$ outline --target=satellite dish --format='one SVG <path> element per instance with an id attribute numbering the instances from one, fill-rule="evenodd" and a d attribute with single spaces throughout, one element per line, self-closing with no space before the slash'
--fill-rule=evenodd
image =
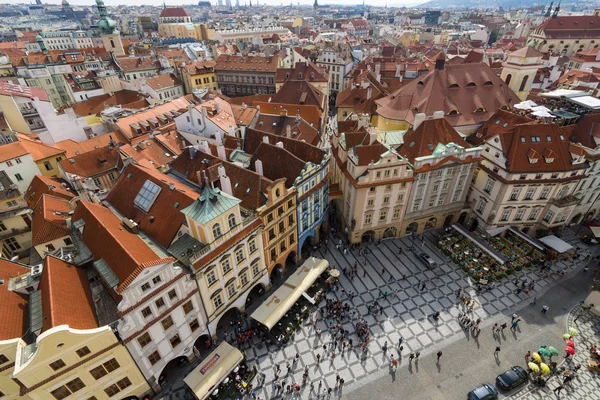
<path id="1" fill-rule="evenodd" d="M 0 64 L 5 65 L 9 63 L 9 58 L 6 56 L 1 56 L 0 59 Z"/>

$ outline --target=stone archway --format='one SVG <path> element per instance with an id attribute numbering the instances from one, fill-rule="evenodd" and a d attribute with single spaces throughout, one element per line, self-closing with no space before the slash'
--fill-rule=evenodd
<path id="1" fill-rule="evenodd" d="M 412 223 L 408 225 L 406 229 L 405 234 L 409 234 L 414 233 L 418 231 L 419 226 L 418 222 L 412 222 Z"/>
<path id="2" fill-rule="evenodd" d="M 261 282 L 259 282 L 249 291 L 245 301 L 246 311 L 249 315 L 250 313 L 247 308 L 250 306 L 258 304 L 258 301 L 261 296 L 266 292 L 266 288 L 264 284 Z"/>
<path id="3" fill-rule="evenodd" d="M 453 217 L 455 217 L 451 214 L 452 215 L 448 215 L 445 219 L 443 225 L 444 228 L 450 227 L 452 225 Z"/>
<path id="4" fill-rule="evenodd" d="M 459 217 L 458 222 L 459 224 L 464 225 L 465 219 L 466 221 L 467 213 L 468 212 L 462 212 Z"/>
<path id="5" fill-rule="evenodd" d="M 469 228 L 469 231 L 474 232 L 478 227 L 479 222 L 477 218 L 473 218 L 473 219 Z"/>
<path id="6" fill-rule="evenodd" d="M 182 355 L 171 360 L 163 368 L 158 379 L 159 384 L 163 387 L 171 380 L 177 377 L 181 372 L 181 367 L 187 364 L 188 358 Z"/>
<path id="7" fill-rule="evenodd" d="M 425 226 L 424 230 L 433 229 L 436 227 L 437 222 L 437 218 L 433 217 L 426 222 Z"/>
<path id="8" fill-rule="evenodd" d="M 237 324 L 241 319 L 241 310 L 236 307 L 232 307 L 225 312 L 220 316 L 216 325 L 216 334 L 218 338 L 222 338 L 227 332 L 227 337 L 229 341 L 235 338 L 235 334 L 237 326 Z"/>
<path id="9" fill-rule="evenodd" d="M 397 229 L 394 227 L 389 227 L 384 231 L 383 236 L 383 238 L 389 238 L 396 237 L 397 235 Z"/>
<path id="10" fill-rule="evenodd" d="M 205 356 L 209 354 L 211 350 L 211 348 L 214 343 L 212 339 L 207 333 L 198 337 L 194 343 L 194 348 L 195 348 L 194 352 L 198 358 L 198 359 L 202 360 Z"/>
<path id="11" fill-rule="evenodd" d="M 583 215 L 580 213 L 578 213 L 570 220 L 569 225 L 579 224 L 581 221 Z"/>
<path id="12" fill-rule="evenodd" d="M 361 237 L 361 242 L 366 243 L 371 242 L 375 240 L 375 232 L 373 231 L 367 231 L 363 233 Z"/>

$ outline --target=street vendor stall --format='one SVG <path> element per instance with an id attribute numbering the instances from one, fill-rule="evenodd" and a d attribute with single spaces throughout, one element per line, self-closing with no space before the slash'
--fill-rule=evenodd
<path id="1" fill-rule="evenodd" d="M 470 232 L 460 225 L 455 223 L 452 227 L 458 232 L 462 235 L 468 239 L 497 262 L 498 264 L 503 265 L 507 260 L 506 258 L 490 248 L 480 239 L 476 237 Z"/>
<path id="2" fill-rule="evenodd" d="M 188 375 L 184 379 L 185 384 L 189 387 L 196 397 L 201 400 L 212 398 L 229 398 L 228 390 L 235 379 L 227 376 L 232 372 L 236 374 L 236 377 L 240 377 L 239 385 L 243 385 L 242 376 L 239 372 L 239 366 L 243 359 L 242 353 L 228 343 L 224 341 L 209 355 Z"/>
<path id="3" fill-rule="evenodd" d="M 278 323 L 295 304 L 305 293 L 315 282 L 327 268 L 329 264 L 327 260 L 310 257 L 287 279 L 285 283 L 266 299 L 262 304 L 250 317 L 260 323 L 269 330 L 273 329 Z M 315 303 L 307 301 L 308 304 Z"/>

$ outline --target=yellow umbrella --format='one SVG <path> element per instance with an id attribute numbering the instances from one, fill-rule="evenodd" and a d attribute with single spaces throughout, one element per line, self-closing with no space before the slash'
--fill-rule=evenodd
<path id="1" fill-rule="evenodd" d="M 540 370 L 539 366 L 536 364 L 532 362 L 530 362 L 529 361 L 528 366 L 533 372 L 539 372 Z"/>
<path id="2" fill-rule="evenodd" d="M 544 363 L 542 363 L 541 362 L 540 367 L 542 374 L 548 374 L 550 373 L 550 369 L 548 365 Z"/>
<path id="3" fill-rule="evenodd" d="M 569 330 L 570 335 L 573 337 L 575 336 L 579 333 L 577 329 L 570 327 Z"/>
<path id="4" fill-rule="evenodd" d="M 532 357 L 534 361 L 539 363 L 540 361 L 541 363 L 541 356 L 536 352 L 535 351 L 532 355 Z"/>

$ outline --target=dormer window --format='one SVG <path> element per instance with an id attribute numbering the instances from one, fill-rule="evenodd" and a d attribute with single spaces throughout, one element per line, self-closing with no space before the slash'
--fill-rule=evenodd
<path id="1" fill-rule="evenodd" d="M 455 83 L 453 84 L 452 84 L 448 87 L 451 89 L 455 88 L 459 88 L 459 85 Z"/>
<path id="2" fill-rule="evenodd" d="M 458 115 L 461 113 L 458 110 L 454 109 L 455 110 L 451 110 L 448 114 L 449 115 Z"/>
<path id="3" fill-rule="evenodd" d="M 545 158 L 545 162 L 548 163 L 552 163 L 554 160 L 554 158 Z"/>
<path id="4" fill-rule="evenodd" d="M 465 86 L 468 87 L 475 87 L 477 86 L 474 82 L 470 82 Z"/>
<path id="5" fill-rule="evenodd" d="M 529 158 L 529 162 L 532 164 L 536 164 L 538 161 L 538 159 L 536 158 Z"/>
<path id="6" fill-rule="evenodd" d="M 485 112 L 485 109 L 483 107 L 479 107 L 475 109 L 474 112 L 475 113 L 481 113 Z"/>
<path id="7" fill-rule="evenodd" d="M 493 83 L 491 81 L 487 81 L 482 85 L 485 86 L 493 86 Z"/>
<path id="8" fill-rule="evenodd" d="M 424 82 L 423 81 L 419 81 L 417 85 L 420 86 L 424 86 Z"/>

